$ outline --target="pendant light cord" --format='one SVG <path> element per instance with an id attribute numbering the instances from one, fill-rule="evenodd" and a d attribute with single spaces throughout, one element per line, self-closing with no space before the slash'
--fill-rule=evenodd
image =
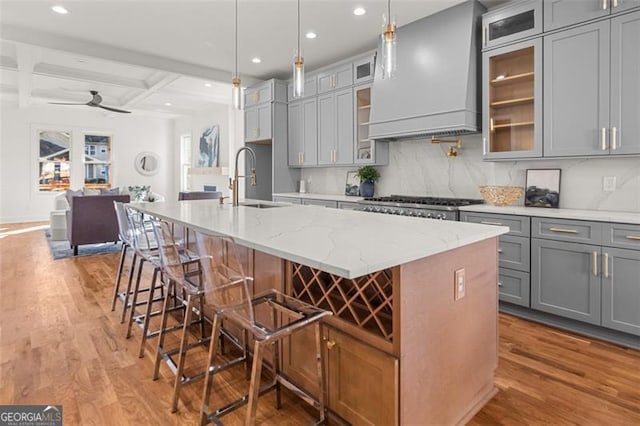
<path id="1" fill-rule="evenodd" d="M 300 0 L 298 0 L 297 9 L 297 32 L 298 46 L 298 50 L 297 55 L 301 57 L 300 44 Z"/>
<path id="2" fill-rule="evenodd" d="M 390 6 L 390 1 L 392 0 L 388 0 L 388 22 L 390 25 L 391 21 Z"/>
<path id="3" fill-rule="evenodd" d="M 239 77 L 238 76 L 238 0 L 235 0 L 235 78 Z"/>

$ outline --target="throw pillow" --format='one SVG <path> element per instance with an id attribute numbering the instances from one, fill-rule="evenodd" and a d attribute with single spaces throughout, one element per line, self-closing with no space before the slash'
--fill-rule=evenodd
<path id="1" fill-rule="evenodd" d="M 116 188 L 101 188 L 100 190 L 100 194 L 105 195 L 119 195 L 120 193 L 120 188 L 118 187 L 114 187 Z"/>
<path id="2" fill-rule="evenodd" d="M 135 185 L 137 186 L 129 186 L 128 189 L 132 196 L 132 201 L 135 202 L 139 202 L 146 201 L 148 197 L 148 195 L 150 191 L 150 186 L 139 186 Z"/>
<path id="3" fill-rule="evenodd" d="M 85 188 L 83 190 L 83 194 L 86 196 L 96 195 L 100 195 L 100 191 L 99 189 Z"/>
<path id="4" fill-rule="evenodd" d="M 84 195 L 82 190 L 72 190 L 68 189 L 66 192 L 66 197 L 69 205 L 71 208 L 73 201 L 73 197 L 79 196 L 83 196 Z"/>

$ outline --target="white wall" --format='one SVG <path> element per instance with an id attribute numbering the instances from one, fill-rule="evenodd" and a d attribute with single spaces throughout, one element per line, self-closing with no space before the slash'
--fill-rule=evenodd
<path id="1" fill-rule="evenodd" d="M 174 151 L 172 147 L 172 122 L 168 119 L 146 117 L 134 114 L 104 114 L 101 110 L 45 106 L 34 106 L 20 110 L 14 103 L 3 102 L 1 106 L 0 155 L 0 223 L 47 220 L 53 207 L 53 199 L 58 193 L 42 193 L 37 191 L 38 175 L 38 143 L 36 133 L 37 129 L 68 129 L 72 131 L 72 189 L 80 189 L 83 184 L 83 132 L 102 132 L 113 135 L 112 157 L 113 187 L 125 187 L 131 185 L 150 185 L 153 191 L 166 196 L 177 192 L 178 182 L 173 179 Z M 134 158 L 140 151 L 151 151 L 157 153 L 160 159 L 159 171 L 156 175 L 148 177 L 138 174 L 134 168 Z"/>
<path id="2" fill-rule="evenodd" d="M 482 160 L 482 142 L 479 134 L 463 138 L 463 146 L 457 157 L 450 158 L 445 155 L 449 145 L 434 145 L 426 140 L 391 142 L 389 148 L 389 165 L 378 167 L 382 178 L 376 183 L 376 195 L 400 194 L 405 195 L 429 195 L 449 197 L 464 197 L 481 198 L 478 186 L 488 184 L 525 186 L 525 169 L 538 168 L 561 168 L 561 180 L 560 207 L 567 208 L 640 212 L 640 157 L 618 157 L 612 158 L 487 162 Z M 308 180 L 308 191 L 317 193 L 344 194 L 346 171 L 358 169 L 353 166 L 346 168 L 325 168 L 303 169 L 303 179 Z M 613 192 L 603 192 L 603 176 L 615 176 L 617 180 L 617 190 Z M 516 205 L 524 204 L 521 199 Z"/>
<path id="3" fill-rule="evenodd" d="M 243 112 L 234 110 L 231 106 L 220 104 L 213 104 L 191 116 L 174 119 L 173 132 L 174 140 L 179 141 L 181 135 L 190 134 L 192 139 L 191 167 L 198 167 L 199 149 L 199 139 L 204 129 L 216 124 L 220 127 L 219 140 L 219 167 L 228 168 L 229 173 L 233 174 L 233 167 L 234 155 L 237 148 L 242 145 L 242 134 Z M 216 185 L 218 190 L 225 196 L 229 196 L 228 183 L 228 175 L 200 174 L 194 174 L 189 177 L 189 190 L 203 190 L 203 185 Z M 179 165 L 175 165 L 175 181 L 179 182 L 180 172 Z M 179 142 L 176 142 L 174 153 L 177 162 L 179 158 Z"/>

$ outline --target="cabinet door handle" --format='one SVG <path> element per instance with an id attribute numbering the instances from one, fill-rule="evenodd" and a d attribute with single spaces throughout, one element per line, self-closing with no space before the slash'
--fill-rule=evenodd
<path id="1" fill-rule="evenodd" d="M 502 287 L 503 285 L 503 283 L 502 282 L 498 282 L 498 287 Z"/>
<path id="2" fill-rule="evenodd" d="M 597 251 L 595 251 L 592 253 L 593 257 L 593 274 L 594 276 L 598 276 L 598 264 L 597 266 L 598 259 L 598 255 Z"/>
<path id="3" fill-rule="evenodd" d="M 603 2 L 602 6 L 603 10 L 607 10 L 609 8 L 608 5 L 608 0 L 603 0 Z"/>
<path id="4" fill-rule="evenodd" d="M 487 154 L 487 138 L 485 138 L 487 137 L 483 138 L 483 155 L 486 156 Z"/>
<path id="5" fill-rule="evenodd" d="M 501 254 L 503 253 L 503 250 L 499 248 L 497 251 L 500 255 Z"/>
<path id="6" fill-rule="evenodd" d="M 479 222 L 482 224 L 491 225 L 502 226 L 502 223 L 498 222 L 484 221 Z"/>
<path id="7" fill-rule="evenodd" d="M 602 151 L 607 150 L 606 137 L 606 128 L 603 127 L 601 130 L 601 149 L 604 150 Z"/>
<path id="8" fill-rule="evenodd" d="M 612 5 L 613 8 L 617 8 L 618 6 L 618 0 L 613 0 Z"/>
<path id="9" fill-rule="evenodd" d="M 578 233 L 578 231 L 574 229 L 560 228 L 552 227 L 548 230 L 555 232 L 567 233 L 576 234 Z"/>
<path id="10" fill-rule="evenodd" d="M 336 344 L 336 342 L 331 340 L 327 340 L 326 343 L 327 349 L 331 350 Z"/>
<path id="11" fill-rule="evenodd" d="M 611 144 L 612 150 L 616 150 L 618 146 L 617 145 L 617 129 L 616 127 L 612 127 L 611 130 Z"/>
<path id="12" fill-rule="evenodd" d="M 627 235 L 626 238 L 630 240 L 635 240 L 640 241 L 640 236 L 632 235 Z"/>
<path id="13" fill-rule="evenodd" d="M 603 267 L 604 271 L 604 276 L 605 278 L 609 278 L 609 256 L 607 252 L 606 254 L 605 252 L 603 261 L 604 263 Z"/>
<path id="14" fill-rule="evenodd" d="M 490 118 L 490 132 L 494 133 L 493 132 L 495 131 L 494 124 L 494 119 L 492 118 Z"/>
<path id="15" fill-rule="evenodd" d="M 304 156 L 304 152 L 302 152 L 301 155 L 302 160 L 302 164 L 304 164 L 305 161 Z"/>
<path id="16" fill-rule="evenodd" d="M 484 28 L 483 26 L 482 37 L 482 45 L 485 46 L 487 45 L 487 36 L 488 28 L 486 25 Z"/>

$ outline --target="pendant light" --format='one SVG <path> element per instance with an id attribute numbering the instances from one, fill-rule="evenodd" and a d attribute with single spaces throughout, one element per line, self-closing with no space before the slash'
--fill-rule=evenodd
<path id="1" fill-rule="evenodd" d="M 241 81 L 239 77 L 238 70 L 238 0 L 235 0 L 235 71 L 234 76 L 232 80 L 232 99 L 233 107 L 237 110 L 242 110 L 242 98 Z"/>
<path id="2" fill-rule="evenodd" d="M 391 18 L 390 5 L 390 0 L 388 0 L 388 5 L 387 16 L 383 15 L 382 49 L 382 79 L 389 79 L 395 77 L 396 65 L 396 25 L 395 18 Z"/>
<path id="3" fill-rule="evenodd" d="M 304 61 L 301 53 L 300 40 L 300 0 L 297 0 L 297 50 L 293 65 L 293 97 L 296 98 L 302 97 L 304 93 Z"/>

